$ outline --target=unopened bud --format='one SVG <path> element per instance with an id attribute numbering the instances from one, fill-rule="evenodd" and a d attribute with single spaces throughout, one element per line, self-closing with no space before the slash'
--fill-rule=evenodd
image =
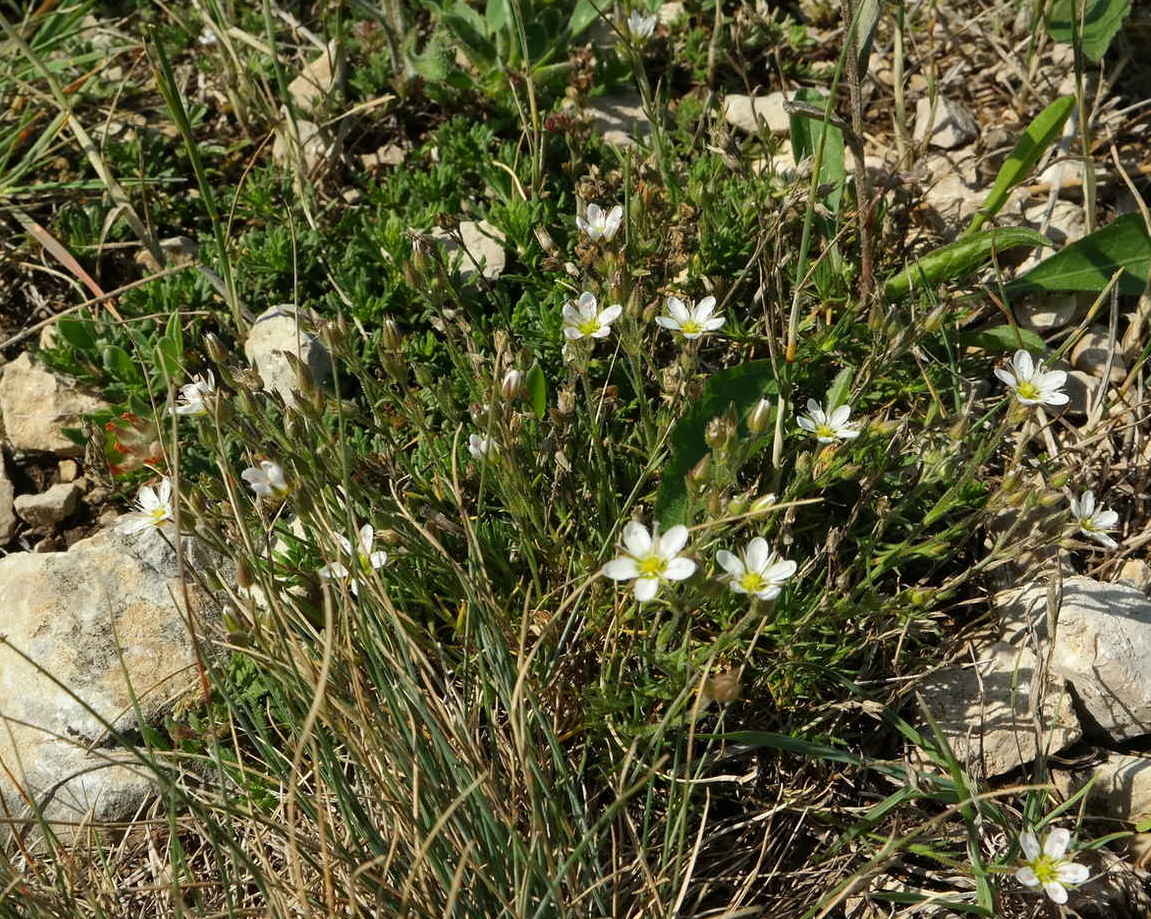
<path id="1" fill-rule="evenodd" d="M 208 332 L 205 337 L 205 347 L 210 358 L 217 364 L 221 364 L 225 362 L 227 358 L 227 352 L 221 340 L 214 333 Z"/>
<path id="2" fill-rule="evenodd" d="M 717 416 L 708 422 L 705 433 L 705 442 L 714 450 L 722 450 L 733 440 L 737 432 L 735 424 L 726 416 Z"/>
<path id="3" fill-rule="evenodd" d="M 726 510 L 729 516 L 737 516 L 743 514 L 748 508 L 748 501 L 746 496 L 733 496 L 728 502 Z"/>
<path id="4" fill-rule="evenodd" d="M 749 431 L 754 434 L 760 434 L 767 430 L 771 423 L 772 407 L 772 403 L 767 399 L 761 399 L 752 409 L 747 418 L 747 426 Z"/>
<path id="5" fill-rule="evenodd" d="M 557 411 L 562 415 L 567 415 L 572 413 L 575 409 L 575 404 L 576 400 L 574 391 L 570 389 L 562 389 L 557 395 Z"/>
<path id="6" fill-rule="evenodd" d="M 245 559 L 241 558 L 236 560 L 236 582 L 239 587 L 246 590 L 250 588 L 254 583 L 254 577 L 250 566 Z"/>
<path id="7" fill-rule="evenodd" d="M 523 392 L 523 382 L 524 376 L 522 372 L 515 369 L 510 369 L 504 376 L 501 385 L 501 394 L 506 401 L 513 401 L 519 398 Z"/>
<path id="8" fill-rule="evenodd" d="M 385 318 L 381 325 L 381 333 L 380 338 L 381 344 L 384 350 L 390 352 L 396 352 L 402 350 L 403 344 L 403 337 L 396 323 L 390 318 Z"/>
<path id="9" fill-rule="evenodd" d="M 762 496 L 754 500 L 750 506 L 749 511 L 754 514 L 758 514 L 766 512 L 775 506 L 777 502 L 777 497 L 773 492 Z"/>
<path id="10" fill-rule="evenodd" d="M 706 481 L 710 474 L 712 462 L 711 455 L 707 454 L 699 461 L 698 461 L 688 474 L 689 481 L 696 484 Z"/>

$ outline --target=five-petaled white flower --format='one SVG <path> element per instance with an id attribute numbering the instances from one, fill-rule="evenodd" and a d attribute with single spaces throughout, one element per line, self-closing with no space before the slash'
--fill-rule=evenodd
<path id="1" fill-rule="evenodd" d="M 204 402 L 205 398 L 216 391 L 214 375 L 210 370 L 204 375 L 195 375 L 190 382 L 180 387 L 177 399 L 177 404 L 171 408 L 172 412 L 178 415 L 200 415 L 207 412 L 207 407 Z"/>
<path id="2" fill-rule="evenodd" d="M 172 499 L 172 484 L 170 478 L 164 476 L 155 489 L 150 485 L 143 485 L 138 491 L 134 511 L 122 516 L 116 526 L 124 533 L 135 534 L 152 527 L 157 527 L 174 518 Z"/>
<path id="3" fill-rule="evenodd" d="M 613 305 L 601 310 L 598 306 L 596 297 L 591 292 L 583 292 L 577 301 L 568 301 L 563 308 L 563 335 L 570 340 L 576 340 L 588 337 L 593 338 L 604 338 L 611 332 L 610 326 L 622 313 L 622 306 Z"/>
<path id="4" fill-rule="evenodd" d="M 586 217 L 576 216 L 577 227 L 592 240 L 598 240 L 611 241 L 616 234 L 621 224 L 623 215 L 623 209 L 621 205 L 617 205 L 605 212 L 598 204 L 592 203 L 587 206 Z"/>
<path id="5" fill-rule="evenodd" d="M 623 554 L 604 565 L 600 573 L 613 580 L 636 580 L 633 588 L 636 601 L 645 602 L 653 598 L 662 582 L 683 580 L 691 576 L 697 567 L 694 561 L 679 554 L 688 541 L 688 529 L 682 525 L 674 526 L 661 536 L 657 524 L 651 534 L 643 524 L 631 520 L 623 529 Z"/>
<path id="6" fill-rule="evenodd" d="M 1067 885 L 1079 885 L 1087 880 L 1090 872 L 1087 867 L 1069 860 L 1065 857 L 1071 838 L 1070 832 L 1064 828 L 1055 828 L 1048 833 L 1041 847 L 1035 833 L 1029 830 L 1020 834 L 1020 844 L 1024 853 L 1026 863 L 1015 872 L 1016 880 L 1029 887 L 1042 887 L 1050 899 L 1059 905 L 1068 901 Z"/>
<path id="7" fill-rule="evenodd" d="M 782 559 L 769 549 L 767 542 L 761 537 L 754 537 L 739 556 L 725 550 L 720 550 L 715 557 L 727 573 L 723 578 L 734 592 L 753 595 L 761 600 L 771 600 L 779 595 L 785 582 L 793 576 L 797 568 L 796 561 Z"/>
<path id="8" fill-rule="evenodd" d="M 1046 370 L 1042 360 L 1036 362 L 1028 351 L 1020 349 L 1015 354 L 1010 363 L 1010 369 L 996 368 L 994 372 L 997 377 L 1013 390 L 1016 398 L 1022 405 L 1045 405 L 1058 406 L 1066 404 L 1070 398 L 1062 389 L 1067 379 L 1067 372 L 1059 370 Z"/>
<path id="9" fill-rule="evenodd" d="M 1116 528 L 1119 518 L 1118 512 L 1097 505 L 1093 490 L 1088 490 L 1079 498 L 1071 497 L 1070 502 L 1071 514 L 1081 533 L 1108 548 L 1116 548 L 1118 544 L 1106 531 Z"/>
<path id="10" fill-rule="evenodd" d="M 847 422 L 851 412 L 850 405 L 841 405 L 828 414 L 819 403 L 810 398 L 807 403 L 808 416 L 801 415 L 797 417 L 797 424 L 805 430 L 814 434 L 819 443 L 830 443 L 840 440 L 854 439 L 861 433 L 854 423 Z"/>
<path id="11" fill-rule="evenodd" d="M 702 299 L 692 307 L 686 306 L 683 301 L 675 297 L 667 297 L 667 315 L 657 316 L 655 320 L 660 326 L 680 333 L 687 340 L 696 339 L 723 326 L 726 321 L 724 317 L 712 315 L 716 304 L 715 297 L 709 296 Z"/>
<path id="12" fill-rule="evenodd" d="M 282 467 L 276 462 L 269 460 L 261 460 L 257 466 L 247 468 L 240 474 L 255 494 L 261 497 L 283 497 L 292 490 L 285 478 Z"/>
<path id="13" fill-rule="evenodd" d="M 375 534 L 372 524 L 364 524 L 358 532 L 358 546 L 354 548 L 352 544 L 345 536 L 339 535 L 337 539 L 343 552 L 352 564 L 352 569 L 340 562 L 332 562 L 325 565 L 319 570 L 320 577 L 341 580 L 351 578 L 349 585 L 352 592 L 358 594 L 358 581 L 353 575 L 358 573 L 367 575 L 383 566 L 387 561 L 388 555 L 384 550 L 372 551 Z"/>
<path id="14" fill-rule="evenodd" d="M 499 446 L 492 438 L 473 433 L 469 437 L 468 450 L 472 457 L 478 460 L 484 460 L 493 456 L 499 452 Z"/>
<path id="15" fill-rule="evenodd" d="M 653 34 L 657 21 L 656 14 L 644 15 L 637 10 L 633 10 L 627 20 L 627 30 L 632 39 L 638 42 L 646 41 Z"/>

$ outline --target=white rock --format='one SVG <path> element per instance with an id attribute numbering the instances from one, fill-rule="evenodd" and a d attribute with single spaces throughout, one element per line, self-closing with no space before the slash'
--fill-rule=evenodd
<path id="1" fill-rule="evenodd" d="M 1068 201 L 1057 201 L 1049 214 L 1046 203 L 1022 207 L 1022 218 L 1025 224 L 1036 229 L 1042 229 L 1057 247 L 1061 247 L 1082 237 L 1086 231 L 1086 222 L 1082 206 Z M 1020 271 L 1026 270 L 1052 254 L 1052 249 L 1038 249 L 1033 251 L 1028 260 L 1021 266 Z"/>
<path id="2" fill-rule="evenodd" d="M 314 317 L 304 315 L 291 304 L 283 304 L 269 308 L 261 313 L 251 327 L 244 345 L 245 354 L 260 376 L 266 390 L 277 392 L 289 406 L 297 402 L 293 393 L 300 388 L 296 370 L 288 356 L 293 355 L 307 367 L 315 384 L 322 385 L 330 378 L 332 369 L 330 356 L 326 348 L 311 331 L 314 326 Z"/>
<path id="3" fill-rule="evenodd" d="M 674 25 L 687 16 L 685 4 L 679 0 L 672 0 L 672 2 L 665 2 L 658 8 L 657 15 L 659 24 L 670 26 Z"/>
<path id="4" fill-rule="evenodd" d="M 0 547 L 4 546 L 14 537 L 17 524 L 17 520 L 14 510 L 14 485 L 8 477 L 3 452 L 0 450 Z"/>
<path id="5" fill-rule="evenodd" d="M 1087 796 L 1087 807 L 1090 813 L 1119 820 L 1129 821 L 1144 816 L 1151 815 L 1151 759 L 1145 756 L 1111 753 L 1105 761 L 1088 770 L 1079 771 L 1071 774 L 1068 791 L 1073 792 L 1084 786 L 1088 780 L 1093 780 L 1092 787 Z"/>
<path id="6" fill-rule="evenodd" d="M 790 100 L 794 94 L 776 91 L 763 96 L 752 96 L 740 94 L 732 94 L 725 97 L 723 105 L 723 116 L 726 122 L 736 128 L 745 132 L 755 134 L 765 127 L 770 133 L 785 135 L 790 132 L 790 118 L 784 107 L 785 102 Z"/>
<path id="7" fill-rule="evenodd" d="M 159 532 L 151 529 L 132 538 L 109 530 L 75 544 L 69 552 L 14 553 L 0 560 L 0 632 L 7 637 L 0 649 L 0 799 L 11 814 L 25 816 L 30 811 L 18 787 L 42 808 L 50 821 L 115 820 L 130 818 L 151 792 L 147 772 L 138 765 L 102 767 L 123 761 L 124 753 L 108 730 L 133 731 L 157 716 L 165 705 L 189 689 L 195 680 L 195 655 L 185 627 L 186 613 L 176 606 L 184 597 L 174 551 Z M 215 604 L 189 580 L 190 612 L 201 628 L 212 627 Z M 191 540 L 185 540 L 187 559 L 205 566 L 209 562 Z"/>
<path id="8" fill-rule="evenodd" d="M 440 245 L 451 268 L 458 273 L 462 281 L 469 283 L 477 279 L 477 264 L 484 279 L 493 280 L 502 274 L 506 264 L 506 256 L 503 244 L 505 237 L 503 232 L 486 221 L 460 221 L 459 234 L 463 243 L 462 247 L 449 231 L 436 227 L 430 234 Z"/>
<path id="9" fill-rule="evenodd" d="M 1129 559 L 1121 566 L 1116 580 L 1127 584 L 1145 593 L 1151 588 L 1151 565 L 1141 559 Z"/>
<path id="10" fill-rule="evenodd" d="M 1103 377 L 1110 363 L 1109 381 L 1116 384 L 1122 383 L 1127 374 L 1127 366 L 1120 352 L 1121 342 L 1117 337 L 1114 354 L 1109 363 L 1109 335 L 1106 327 L 1094 326 L 1087 330 L 1073 347 L 1071 353 L 1071 361 L 1073 366 L 1096 377 Z"/>
<path id="11" fill-rule="evenodd" d="M 609 145 L 625 147 L 634 145 L 637 140 L 643 140 L 650 136 L 652 127 L 643 108 L 642 100 L 638 93 L 627 93 L 611 96 L 602 96 L 594 99 L 584 108 L 584 112 L 594 127 Z"/>
<path id="12" fill-rule="evenodd" d="M 107 408 L 107 403 L 96 396 L 79 390 L 75 384 L 57 376 L 33 361 L 26 351 L 3 368 L 3 375 L 0 379 L 0 412 L 7 437 L 13 449 L 20 451 L 41 451 L 76 456 L 83 454 L 83 447 L 72 442 L 62 432 L 62 428 L 82 426 L 82 415 Z"/>
<path id="13" fill-rule="evenodd" d="M 978 136 L 979 131 L 977 122 L 968 110 L 959 102 L 940 96 L 935 99 L 934 111 L 931 98 L 921 97 L 917 103 L 914 139 L 918 142 L 928 141 L 931 146 L 948 150 L 957 148 L 973 142 Z"/>
<path id="14" fill-rule="evenodd" d="M 337 143 L 328 130 L 316 123 L 305 119 L 297 119 L 293 128 L 292 122 L 286 117 L 276 126 L 272 149 L 273 158 L 276 162 L 288 165 L 300 164 L 308 176 L 314 176 L 321 172 L 330 160 L 336 155 Z"/>
<path id="15" fill-rule="evenodd" d="M 1098 390 L 1099 380 L 1080 370 L 1070 370 L 1063 391 L 1070 397 L 1064 411 L 1068 416 L 1086 417 Z"/>
<path id="16" fill-rule="evenodd" d="M 310 112 L 317 108 L 333 89 L 337 78 L 337 43 L 333 41 L 328 44 L 325 51 L 306 65 L 288 87 L 289 94 L 302 112 Z"/>
<path id="17" fill-rule="evenodd" d="M 17 497 L 14 504 L 17 514 L 32 527 L 49 528 L 69 517 L 76 510 L 82 491 L 73 483 L 58 483 L 42 493 L 33 495 L 28 494 Z"/>
<path id="18" fill-rule="evenodd" d="M 1028 648 L 997 642 L 977 651 L 977 664 L 951 667 L 930 675 L 923 685 L 922 695 L 960 762 L 977 776 L 1000 775 L 1034 759 L 1040 748 L 1030 708 L 1035 687 L 1036 657 Z M 1042 694 L 1045 737 L 1041 739 L 1045 749 L 1055 751 L 1079 739 L 1081 732 L 1073 711 L 1070 697 L 1056 681 L 1049 681 Z"/>
<path id="19" fill-rule="evenodd" d="M 1151 600 L 1140 591 L 1124 584 L 1104 583 L 1084 576 L 1064 579 L 1054 646 L 1051 650 L 1051 672 L 1070 683 L 1087 713 L 1117 741 L 1151 733 Z M 1008 641 L 1022 642 L 1034 633 L 1045 650 L 1049 642 L 1046 619 L 1047 585 L 1035 584 L 996 596 L 996 605 L 1001 609 Z"/>
<path id="20" fill-rule="evenodd" d="M 1021 298 L 1014 310 L 1021 326 L 1043 335 L 1063 329 L 1077 322 L 1086 312 L 1090 304 L 1083 296 L 1075 292 L 1036 294 Z"/>

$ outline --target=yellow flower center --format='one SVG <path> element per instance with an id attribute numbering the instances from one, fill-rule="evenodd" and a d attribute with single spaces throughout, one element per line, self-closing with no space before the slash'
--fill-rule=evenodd
<path id="1" fill-rule="evenodd" d="M 1039 398 L 1040 393 L 1038 388 L 1032 381 L 1019 381 L 1016 386 L 1016 391 L 1019 398 L 1024 399 L 1035 400 Z"/>
<path id="2" fill-rule="evenodd" d="M 1061 861 L 1046 854 L 1040 854 L 1038 857 L 1029 863 L 1037 878 L 1041 884 L 1047 884 L 1059 880 L 1058 869 Z"/>
<path id="3" fill-rule="evenodd" d="M 168 513 L 167 508 L 161 506 L 152 509 L 149 513 L 154 524 L 158 524 L 167 519 Z"/>
<path id="4" fill-rule="evenodd" d="M 658 555 L 652 555 L 636 561 L 639 572 L 639 577 L 644 578 L 661 577 L 667 568 L 667 561 Z"/>
<path id="5" fill-rule="evenodd" d="M 590 336 L 599 330 L 600 324 L 597 318 L 593 318 L 582 321 L 576 328 L 582 335 Z"/>
<path id="6" fill-rule="evenodd" d="M 684 334 L 699 334 L 703 332 L 702 324 L 693 319 L 688 319 L 681 324 L 681 332 Z"/>
<path id="7" fill-rule="evenodd" d="M 817 426 L 815 433 L 817 437 L 833 439 L 837 436 L 835 430 L 826 423 L 824 423 Z"/>
<path id="8" fill-rule="evenodd" d="M 752 571 L 747 571 L 739 578 L 739 583 L 742 589 L 749 593 L 757 593 L 765 589 L 768 585 L 766 580 L 760 573 Z"/>

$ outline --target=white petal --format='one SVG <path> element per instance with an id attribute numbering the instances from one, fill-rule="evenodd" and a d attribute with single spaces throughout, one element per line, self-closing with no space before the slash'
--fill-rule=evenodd
<path id="1" fill-rule="evenodd" d="M 605 308 L 598 314 L 598 319 L 601 324 L 607 325 L 615 321 L 622 313 L 622 306 L 618 305 L 613 305 Z"/>
<path id="2" fill-rule="evenodd" d="M 1040 401 L 1047 405 L 1053 406 L 1066 405 L 1069 401 L 1069 397 L 1066 393 L 1060 392 L 1053 392 L 1044 395 Z M 1037 400 L 1029 400 L 1033 402 Z"/>
<path id="3" fill-rule="evenodd" d="M 726 550 L 719 550 L 716 554 L 716 560 L 721 567 L 731 574 L 737 577 L 745 573 L 745 568 L 743 562 L 734 554 Z"/>
<path id="4" fill-rule="evenodd" d="M 712 314 L 716 305 L 716 298 L 713 296 L 708 296 L 697 302 L 694 311 L 694 316 L 696 320 L 701 322 Z"/>
<path id="5" fill-rule="evenodd" d="M 1070 513 L 1075 520 L 1080 520 L 1087 516 L 1083 511 L 1080 501 L 1076 496 L 1069 497 Z"/>
<path id="6" fill-rule="evenodd" d="M 582 318 L 590 318 L 595 316 L 597 307 L 597 298 L 590 292 L 586 291 L 580 294 L 577 303 L 579 312 Z"/>
<path id="7" fill-rule="evenodd" d="M 834 428 L 839 428 L 844 426 L 850 417 L 851 409 L 850 405 L 841 405 L 832 412 L 829 419 L 830 426 Z"/>
<path id="8" fill-rule="evenodd" d="M 711 317 L 702 323 L 705 330 L 708 331 L 714 331 L 722 327 L 726 322 L 726 317 Z"/>
<path id="9" fill-rule="evenodd" d="M 338 562 L 333 562 L 322 567 L 318 572 L 321 577 L 329 579 L 342 579 L 347 577 L 349 573 L 348 569 L 342 564 Z"/>
<path id="10" fill-rule="evenodd" d="M 690 314 L 683 302 L 678 297 L 669 296 L 667 302 L 667 310 L 669 315 L 676 319 L 681 323 L 688 321 L 690 318 Z"/>
<path id="11" fill-rule="evenodd" d="M 1053 858 L 1058 859 L 1063 857 L 1066 852 L 1069 845 L 1071 836 L 1070 831 L 1065 828 L 1055 828 L 1050 831 L 1044 840 L 1043 849 L 1043 853 Z"/>
<path id="12" fill-rule="evenodd" d="M 153 525 L 153 520 L 151 516 L 146 514 L 128 513 L 119 518 L 116 523 L 117 529 L 122 532 L 129 535 L 138 533 L 148 528 Z"/>
<path id="13" fill-rule="evenodd" d="M 859 437 L 861 432 L 858 428 L 848 426 L 844 426 L 836 430 L 836 434 L 841 438 L 850 440 Z"/>
<path id="14" fill-rule="evenodd" d="M 1086 517 L 1091 517 L 1095 508 L 1095 497 L 1092 490 L 1088 490 L 1084 492 L 1080 501 L 1080 512 L 1079 516 Z"/>
<path id="15" fill-rule="evenodd" d="M 1107 548 L 1115 548 L 1119 545 L 1113 538 L 1104 533 L 1095 531 L 1086 534 Z"/>
<path id="16" fill-rule="evenodd" d="M 157 491 L 160 503 L 166 506 L 171 503 L 173 488 L 171 478 L 164 477 L 160 482 Z"/>
<path id="17" fill-rule="evenodd" d="M 350 555 L 354 554 L 351 542 L 343 535 L 336 535 L 337 542 L 345 554 Z"/>
<path id="18" fill-rule="evenodd" d="M 674 581 L 678 581 L 686 579 L 693 575 L 697 567 L 694 561 L 685 557 L 678 557 L 671 560 L 668 564 L 664 572 L 664 577 L 669 580 Z"/>
<path id="19" fill-rule="evenodd" d="M 1068 900 L 1068 894 L 1066 888 L 1057 881 L 1054 881 L 1043 884 L 1044 890 L 1049 898 L 1054 902 L 1058 904 L 1065 904 Z"/>
<path id="20" fill-rule="evenodd" d="M 649 555 L 652 550 L 652 538 L 648 530 L 642 523 L 633 520 L 628 522 L 623 529 L 623 543 L 630 554 L 636 557 L 643 557 Z"/>
<path id="21" fill-rule="evenodd" d="M 658 552 L 664 559 L 670 559 L 679 553 L 687 543 L 689 532 L 686 526 L 678 525 L 673 527 L 660 537 Z"/>
<path id="22" fill-rule="evenodd" d="M 585 219 L 581 216 L 577 215 L 576 219 L 577 227 L 579 230 L 587 235 L 591 236 L 592 232 L 591 228 Z"/>
<path id="23" fill-rule="evenodd" d="M 1027 350 L 1019 349 L 1014 356 L 1013 363 L 1017 377 L 1025 380 L 1033 378 L 1035 368 L 1033 358 Z"/>
<path id="24" fill-rule="evenodd" d="M 562 313 L 564 321 L 570 324 L 577 324 L 583 321 L 583 317 L 580 312 L 572 301 L 567 301 L 563 307 Z"/>
<path id="25" fill-rule="evenodd" d="M 824 420 L 826 416 L 825 415 L 822 406 L 816 400 L 809 398 L 807 402 L 807 410 L 813 419 Z"/>
<path id="26" fill-rule="evenodd" d="M 1039 881 L 1033 869 L 1030 865 L 1026 865 L 1016 870 L 1015 875 L 1016 879 L 1021 883 L 1029 887 L 1034 887 L 1039 886 Z"/>
<path id="27" fill-rule="evenodd" d="M 1037 375 L 1033 382 L 1038 387 L 1042 390 L 1053 389 L 1060 389 L 1066 384 L 1067 376 L 1067 372 L 1060 370 L 1053 370 Z"/>
<path id="28" fill-rule="evenodd" d="M 578 340 L 584 337 L 583 333 L 573 326 L 571 325 L 565 325 L 563 328 L 563 333 L 564 337 L 570 340 Z"/>
<path id="29" fill-rule="evenodd" d="M 675 318 L 663 315 L 655 317 L 654 321 L 662 327 L 674 331 L 680 330 L 680 322 Z"/>
<path id="30" fill-rule="evenodd" d="M 756 597 L 761 600 L 772 600 L 778 597 L 782 591 L 782 589 L 780 585 L 773 584 L 756 593 Z"/>
<path id="31" fill-rule="evenodd" d="M 601 207 L 596 203 L 592 203 L 587 206 L 586 213 L 587 221 L 598 229 L 601 227 L 604 221 L 604 214 Z"/>
<path id="32" fill-rule="evenodd" d="M 370 523 L 365 523 L 358 532 L 358 539 L 361 551 L 365 554 L 370 554 L 374 538 L 374 528 Z"/>
<path id="33" fill-rule="evenodd" d="M 1098 528 L 1103 529 L 1110 529 L 1115 527 L 1119 520 L 1119 515 L 1115 510 L 1101 509 L 1095 514 L 1095 523 Z"/>
<path id="34" fill-rule="evenodd" d="M 638 577 L 639 569 L 635 559 L 627 556 L 621 556 L 606 563 L 601 570 L 602 575 L 613 580 L 628 580 Z"/>
<path id="35" fill-rule="evenodd" d="M 602 324 L 592 333 L 590 337 L 598 339 L 606 338 L 611 333 L 611 329 L 610 325 Z"/>
<path id="36" fill-rule="evenodd" d="M 806 416 L 798 416 L 796 420 L 798 425 L 805 430 L 812 432 L 816 431 L 817 424 L 810 418 Z"/>
<path id="37" fill-rule="evenodd" d="M 1012 373 L 1002 368 L 994 368 L 994 374 L 1009 387 L 1014 388 L 1017 384 L 1017 379 Z"/>
<path id="38" fill-rule="evenodd" d="M 161 502 L 154 489 L 151 486 L 145 485 L 139 489 L 137 496 L 137 504 L 143 510 L 148 511 L 160 506 Z"/>
<path id="39" fill-rule="evenodd" d="M 386 564 L 388 557 L 387 551 L 380 550 L 379 551 L 373 552 L 369 555 L 369 561 L 372 568 L 377 569 Z"/>
<path id="40" fill-rule="evenodd" d="M 1080 864 L 1071 862 L 1067 862 L 1060 865 L 1057 869 L 1058 880 L 1062 883 L 1067 884 L 1082 884 L 1089 878 L 1090 872 L 1087 866 Z"/>
<path id="41" fill-rule="evenodd" d="M 642 602 L 650 601 L 657 593 L 659 585 L 659 580 L 655 578 L 638 578 L 634 583 L 633 592 L 637 601 Z"/>
<path id="42" fill-rule="evenodd" d="M 748 570 L 761 574 L 768 563 L 771 553 L 766 540 L 761 537 L 755 537 L 749 543 L 745 551 L 745 559 Z"/>
<path id="43" fill-rule="evenodd" d="M 621 224 L 623 215 L 623 209 L 621 205 L 615 205 L 607 215 L 604 227 L 604 237 L 609 240 L 615 236 Z"/>
<path id="44" fill-rule="evenodd" d="M 791 578 L 795 573 L 797 569 L 797 563 L 793 560 L 780 560 L 771 565 L 763 572 L 763 576 L 767 579 L 774 582 L 782 582 Z"/>
<path id="45" fill-rule="evenodd" d="M 1036 834 L 1032 831 L 1028 830 L 1020 834 L 1020 844 L 1026 858 L 1030 861 L 1035 860 L 1040 854 L 1042 850 Z"/>

